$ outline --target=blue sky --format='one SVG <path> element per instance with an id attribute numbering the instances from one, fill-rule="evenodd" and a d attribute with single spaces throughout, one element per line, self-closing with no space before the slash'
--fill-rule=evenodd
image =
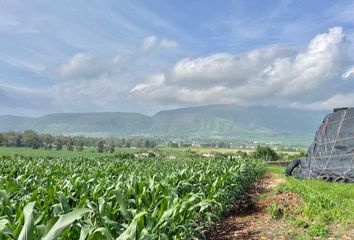
<path id="1" fill-rule="evenodd" d="M 0 8 L 0 114 L 37 116 L 42 114 L 60 112 L 125 111 L 151 114 L 162 109 L 217 103 L 233 103 L 243 105 L 268 105 L 284 107 L 323 109 L 346 105 L 354 106 L 354 46 L 354 1 L 178 1 L 153 0 L 145 1 L 8 1 L 1 0 Z"/>

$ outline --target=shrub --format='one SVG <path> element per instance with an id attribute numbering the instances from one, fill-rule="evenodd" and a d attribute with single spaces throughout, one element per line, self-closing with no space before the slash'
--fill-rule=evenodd
<path id="1" fill-rule="evenodd" d="M 253 152 L 252 156 L 257 159 L 262 159 L 266 161 L 277 161 L 279 158 L 278 154 L 271 148 L 268 146 L 257 146 L 256 150 Z"/>

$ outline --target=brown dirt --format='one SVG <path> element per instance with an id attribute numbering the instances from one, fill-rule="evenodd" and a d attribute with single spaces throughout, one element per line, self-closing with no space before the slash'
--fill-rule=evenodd
<path id="1" fill-rule="evenodd" d="M 286 214 L 297 215 L 303 205 L 303 201 L 301 197 L 294 193 L 279 193 L 275 194 L 274 188 L 285 181 L 283 178 L 279 178 L 276 174 L 271 173 L 267 173 L 258 181 L 253 184 L 245 195 L 232 208 L 221 221 L 217 222 L 215 226 L 205 232 L 206 240 L 247 240 L 270 239 L 298 239 L 299 236 L 303 236 L 305 229 L 297 227 L 286 218 L 282 217 L 278 219 L 273 219 L 267 211 L 267 207 L 273 204 L 280 206 L 280 215 Z M 337 232 L 338 235 L 332 238 L 331 233 L 328 239 L 340 239 L 351 240 L 351 233 L 346 230 L 346 234 L 338 232 L 338 229 L 330 232 Z"/>
<path id="2" fill-rule="evenodd" d="M 283 235 L 287 235 L 289 224 L 281 219 L 275 222 L 266 211 L 267 206 L 275 202 L 285 202 L 286 196 L 277 195 L 275 196 L 269 196 L 273 191 L 274 187 L 275 187 L 284 181 L 284 179 L 278 178 L 275 174 L 267 173 L 258 181 L 251 186 L 249 190 L 244 196 L 227 214 L 225 218 L 216 224 L 214 228 L 209 230 L 206 234 L 208 240 L 240 239 L 246 240 L 261 239 L 288 239 Z M 258 201 L 254 200 L 261 196 L 265 196 L 265 198 Z"/>

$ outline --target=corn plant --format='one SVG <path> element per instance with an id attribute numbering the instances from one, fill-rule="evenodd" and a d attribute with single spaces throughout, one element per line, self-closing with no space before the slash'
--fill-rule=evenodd
<path id="1" fill-rule="evenodd" d="M 58 159 L 17 157 L 0 157 L 0 239 L 41 239 L 45 240 L 56 239 L 115 239 L 119 240 L 144 239 L 195 239 L 202 238 L 202 230 L 212 224 L 246 189 L 263 171 L 262 163 L 249 159 L 217 159 L 213 160 L 197 159 L 166 160 L 156 158 L 136 160 L 118 159 L 113 157 Z"/>

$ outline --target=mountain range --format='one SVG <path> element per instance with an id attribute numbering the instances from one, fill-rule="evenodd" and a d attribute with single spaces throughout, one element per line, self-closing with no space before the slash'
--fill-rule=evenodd
<path id="1" fill-rule="evenodd" d="M 266 107 L 261 106 L 255 107 L 248 107 L 229 104 L 222 104 L 220 105 L 210 105 L 184 108 L 162 111 L 152 116 L 149 116 L 138 113 L 109 112 L 89 113 L 64 113 L 50 114 L 35 118 L 14 116 L 0 116 L 0 131 L 22 131 L 28 129 L 32 129 L 40 133 L 63 134 L 101 136 L 110 136 L 114 135 L 123 136 L 143 136 L 180 137 L 228 137 L 244 139 L 264 138 L 295 136 L 312 136 L 320 124 L 326 113 L 322 111 L 292 109 L 288 108 Z"/>

